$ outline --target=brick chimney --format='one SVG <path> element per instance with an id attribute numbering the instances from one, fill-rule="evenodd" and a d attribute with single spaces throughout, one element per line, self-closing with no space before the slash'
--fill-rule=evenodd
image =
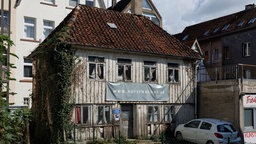
<path id="1" fill-rule="evenodd" d="M 142 15 L 142 0 L 131 0 L 131 13 L 138 15 Z"/>
<path id="2" fill-rule="evenodd" d="M 249 4 L 245 6 L 245 10 L 249 10 L 255 8 L 255 4 Z"/>

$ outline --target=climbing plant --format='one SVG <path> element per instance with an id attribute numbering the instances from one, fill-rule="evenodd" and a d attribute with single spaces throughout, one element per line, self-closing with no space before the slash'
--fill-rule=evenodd
<path id="1" fill-rule="evenodd" d="M 73 107 L 72 103 L 71 90 L 71 77 L 74 65 L 75 58 L 74 53 L 69 44 L 66 44 L 64 40 L 68 38 L 68 28 L 64 28 L 59 31 L 49 38 L 38 47 L 32 54 L 35 64 L 35 69 L 36 73 L 35 78 L 35 92 L 33 97 L 34 101 L 32 108 L 33 123 L 32 126 L 37 128 L 32 128 L 34 132 L 34 141 L 44 143 L 66 143 L 71 123 L 71 112 Z"/>

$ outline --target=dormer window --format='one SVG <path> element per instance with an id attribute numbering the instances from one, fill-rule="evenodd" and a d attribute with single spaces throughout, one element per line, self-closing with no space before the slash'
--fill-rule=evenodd
<path id="1" fill-rule="evenodd" d="M 151 10 L 151 7 L 150 6 L 146 0 L 143 0 L 142 5 L 143 9 L 147 9 Z"/>
<path id="2" fill-rule="evenodd" d="M 188 40 L 186 39 L 190 36 L 189 35 L 185 35 L 182 40 L 185 41 L 183 40 Z"/>
<path id="3" fill-rule="evenodd" d="M 249 22 L 247 23 L 249 24 L 254 23 L 256 19 L 256 16 L 255 18 L 251 18 Z"/>
<path id="4" fill-rule="evenodd" d="M 237 26 L 240 27 L 244 24 L 245 21 L 242 21 L 238 23 Z"/>
<path id="5" fill-rule="evenodd" d="M 204 32 L 204 36 L 207 36 L 210 30 L 208 30 Z"/>
<path id="6" fill-rule="evenodd" d="M 94 1 L 92 0 L 86 0 L 86 5 L 89 6 L 94 6 Z"/>
<path id="7" fill-rule="evenodd" d="M 219 29 L 219 27 L 218 27 L 214 29 L 213 33 L 216 33 Z"/>
<path id="8" fill-rule="evenodd" d="M 230 25 L 231 24 L 228 24 L 224 26 L 222 30 L 223 30 L 223 31 L 228 29 Z"/>

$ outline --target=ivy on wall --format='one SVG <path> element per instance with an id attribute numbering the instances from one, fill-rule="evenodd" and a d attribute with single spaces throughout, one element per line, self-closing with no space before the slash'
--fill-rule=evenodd
<path id="1" fill-rule="evenodd" d="M 72 103 L 73 101 L 71 95 L 71 77 L 74 66 L 75 56 L 74 57 L 75 51 L 71 49 L 71 45 L 65 43 L 64 41 L 68 36 L 68 29 L 65 28 L 44 42 L 32 53 L 33 61 L 35 72 L 33 87 L 34 91 L 32 99 L 33 100 L 32 107 L 32 112 L 33 120 L 31 126 L 32 133 L 34 134 L 32 138 L 33 142 L 38 143 L 65 143 L 68 135 L 71 123 L 71 112 L 73 107 Z"/>

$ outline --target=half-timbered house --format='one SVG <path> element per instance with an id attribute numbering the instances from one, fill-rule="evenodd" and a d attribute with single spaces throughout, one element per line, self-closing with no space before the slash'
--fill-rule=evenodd
<path id="1" fill-rule="evenodd" d="M 51 134 L 51 128 L 39 128 L 54 125 L 54 121 L 53 116 L 49 113 L 54 110 L 56 103 L 51 101 L 59 94 L 53 89 L 59 80 L 60 73 L 54 64 L 59 59 L 53 59 L 54 55 L 63 50 L 74 52 L 75 62 L 70 79 L 71 81 L 69 88 L 70 96 L 69 102 L 73 104 L 71 120 L 75 125 L 74 130 L 71 137 L 76 139 L 76 141 L 82 141 L 98 137 L 109 138 L 117 135 L 119 129 L 121 135 L 130 138 L 145 138 L 154 135 L 158 135 L 169 127 L 174 127 L 176 124 L 188 121 L 196 116 L 196 95 L 195 91 L 196 85 L 196 65 L 197 61 L 200 57 L 198 53 L 185 45 L 169 34 L 144 16 L 125 13 L 79 5 L 62 22 L 37 49 L 33 51 L 30 57 L 33 58 L 34 69 L 33 92 L 33 103 L 32 110 L 35 118 L 39 118 L 34 123 L 37 130 L 48 130 Z M 54 47 L 57 42 L 60 45 Z"/>

